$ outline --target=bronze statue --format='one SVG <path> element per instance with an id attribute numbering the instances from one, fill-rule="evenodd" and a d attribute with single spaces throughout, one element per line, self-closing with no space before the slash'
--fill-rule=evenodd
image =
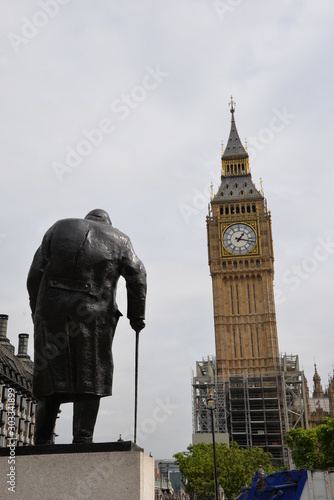
<path id="1" fill-rule="evenodd" d="M 111 396 L 113 372 L 112 343 L 117 323 L 121 315 L 116 302 L 116 290 L 119 277 L 123 276 L 126 282 L 128 306 L 127 315 L 131 326 L 137 333 L 145 327 L 146 273 L 143 265 L 136 255 L 128 237 L 117 229 L 112 227 L 109 215 L 103 210 L 97 209 L 92 211 L 83 219 L 66 219 L 56 222 L 46 233 L 35 255 L 29 272 L 27 284 L 34 325 L 34 362 L 33 395 L 38 401 L 34 437 L 36 445 L 52 443 L 54 427 L 60 404 L 69 401 L 74 402 L 73 426 L 73 443 L 91 443 L 101 397 Z"/>

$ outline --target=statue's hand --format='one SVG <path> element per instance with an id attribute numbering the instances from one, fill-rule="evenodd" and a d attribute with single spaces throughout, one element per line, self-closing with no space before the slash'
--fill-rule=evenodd
<path id="1" fill-rule="evenodd" d="M 141 331 L 144 327 L 145 329 L 145 322 L 141 319 L 132 319 L 131 321 L 130 319 L 130 324 L 133 330 L 134 330 L 137 332 Z"/>

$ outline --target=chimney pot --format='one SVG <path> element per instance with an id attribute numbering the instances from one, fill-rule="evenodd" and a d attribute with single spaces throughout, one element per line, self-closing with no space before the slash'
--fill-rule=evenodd
<path id="1" fill-rule="evenodd" d="M 6 339 L 7 337 L 7 329 L 8 319 L 8 315 L 4 314 L 0 314 L 0 339 Z"/>
<path id="2" fill-rule="evenodd" d="M 19 337 L 18 354 L 17 356 L 19 357 L 23 357 L 28 358 L 28 344 L 29 334 L 25 333 L 21 333 L 17 336 Z"/>

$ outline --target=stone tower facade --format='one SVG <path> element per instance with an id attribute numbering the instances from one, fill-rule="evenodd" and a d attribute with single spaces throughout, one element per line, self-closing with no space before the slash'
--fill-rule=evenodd
<path id="1" fill-rule="evenodd" d="M 249 155 L 240 140 L 235 121 L 235 102 L 230 99 L 231 125 L 228 141 L 221 158 L 221 184 L 216 194 L 212 196 L 207 223 L 209 263 L 213 289 L 214 316 L 217 375 L 227 380 L 229 375 L 241 374 L 245 371 L 252 375 L 271 373 L 279 367 L 279 354 L 273 286 L 274 270 L 274 261 L 271 219 L 263 193 L 257 189 L 252 180 L 249 163 Z"/>
<path id="2" fill-rule="evenodd" d="M 207 402 L 209 388 L 214 392 L 216 402 L 215 425 L 217 433 L 225 433 L 242 448 L 259 447 L 271 453 L 277 465 L 289 464 L 289 456 L 284 440 L 285 431 L 292 427 L 308 427 L 306 382 L 303 371 L 299 369 L 298 355 L 279 355 L 274 296 L 274 259 L 271 217 L 262 189 L 257 188 L 252 179 L 247 149 L 242 144 L 237 130 L 235 118 L 235 101 L 230 100 L 231 126 L 227 144 L 221 155 L 221 183 L 216 193 L 212 194 L 207 219 L 208 259 L 212 280 L 216 357 L 197 363 L 197 376 L 193 378 L 193 424 L 194 434 L 209 433 L 212 426 L 208 418 Z"/>

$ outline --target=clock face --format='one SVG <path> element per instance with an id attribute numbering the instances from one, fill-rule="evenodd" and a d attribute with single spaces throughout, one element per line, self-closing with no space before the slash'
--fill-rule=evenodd
<path id="1" fill-rule="evenodd" d="M 223 235 L 223 243 L 225 247 L 230 253 L 238 255 L 242 255 L 247 253 L 251 251 L 254 247 L 256 243 L 256 235 L 253 229 L 248 225 L 241 223 L 237 223 L 229 226 L 225 231 Z"/>

